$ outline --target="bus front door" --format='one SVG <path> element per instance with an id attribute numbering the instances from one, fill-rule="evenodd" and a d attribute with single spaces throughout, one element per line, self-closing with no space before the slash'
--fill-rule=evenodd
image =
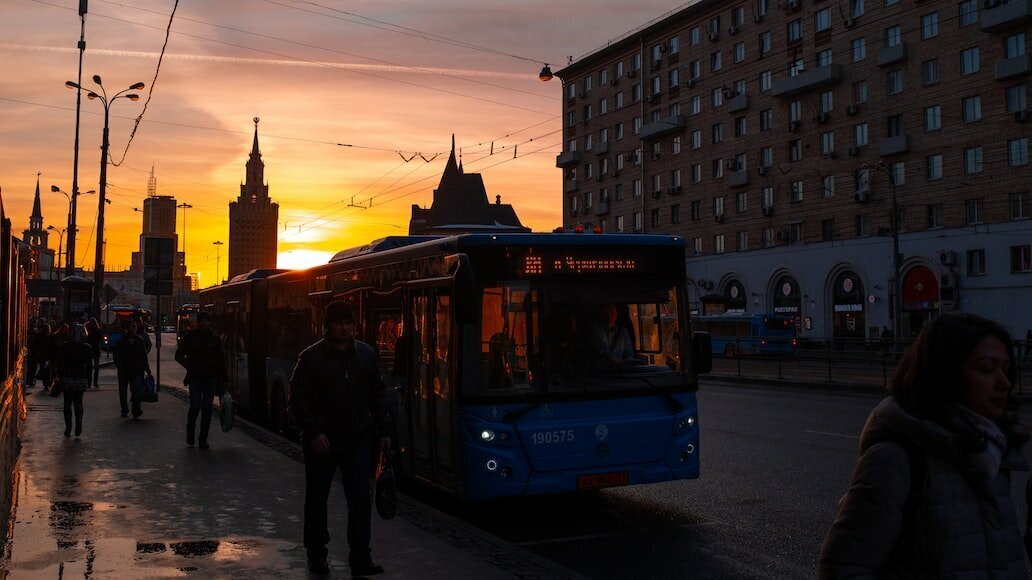
<path id="1" fill-rule="evenodd" d="M 410 327 L 405 334 L 409 334 L 410 361 L 409 402 L 411 433 L 411 446 L 414 475 L 448 489 L 455 489 L 455 463 L 453 413 L 452 408 L 453 390 L 450 357 L 451 303 L 447 288 L 414 289 L 410 294 Z"/>

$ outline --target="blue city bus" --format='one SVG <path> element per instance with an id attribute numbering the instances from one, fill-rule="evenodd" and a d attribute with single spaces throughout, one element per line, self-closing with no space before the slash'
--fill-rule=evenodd
<path id="1" fill-rule="evenodd" d="M 399 474 L 469 500 L 573 491 L 692 478 L 699 476 L 698 375 L 709 371 L 710 353 L 707 335 L 689 333 L 684 240 L 674 235 L 544 234 L 469 234 L 440 238 L 392 237 L 337 254 L 329 263 L 308 269 L 240 279 L 202 292 L 202 304 L 213 313 L 214 329 L 225 338 L 231 390 L 243 411 L 274 430 L 290 434 L 294 429 L 285 408 L 290 373 L 299 352 L 322 336 L 322 311 L 331 300 L 345 300 L 355 308 L 359 337 L 375 347 L 391 401 Z M 619 363 L 600 364 L 591 338 L 601 312 L 616 304 L 617 322 L 630 336 L 636 357 Z"/>
<path id="2" fill-rule="evenodd" d="M 176 328 L 177 344 L 181 341 L 185 334 L 196 327 L 197 320 L 197 316 L 201 309 L 199 304 L 191 304 L 183 304 L 177 309 L 176 322 Z"/>
<path id="3" fill-rule="evenodd" d="M 115 346 L 122 336 L 124 325 L 129 322 L 141 323 L 145 326 L 150 322 L 151 312 L 138 306 L 126 304 L 109 304 L 101 307 L 101 316 L 99 321 L 104 329 L 102 341 L 102 350 L 112 353 Z"/>
<path id="4" fill-rule="evenodd" d="M 767 314 L 725 314 L 721 315 L 697 316 L 692 319 L 692 329 L 710 333 L 713 352 L 722 353 L 726 356 L 747 355 L 783 355 L 795 353 L 798 346 L 795 323 L 792 318 Z"/>

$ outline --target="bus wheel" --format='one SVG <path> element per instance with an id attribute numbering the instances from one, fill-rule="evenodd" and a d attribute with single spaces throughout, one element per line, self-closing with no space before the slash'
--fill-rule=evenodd
<path id="1" fill-rule="evenodd" d="M 726 344 L 724 351 L 724 357 L 734 357 L 736 354 L 736 349 L 735 345 L 731 344 Z"/>

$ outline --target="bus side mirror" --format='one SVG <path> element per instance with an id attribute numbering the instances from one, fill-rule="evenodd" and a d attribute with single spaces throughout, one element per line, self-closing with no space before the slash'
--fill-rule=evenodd
<path id="1" fill-rule="evenodd" d="M 693 360 L 697 374 L 706 374 L 712 371 L 712 345 L 710 333 L 702 331 L 693 331 L 692 336 L 692 350 Z"/>

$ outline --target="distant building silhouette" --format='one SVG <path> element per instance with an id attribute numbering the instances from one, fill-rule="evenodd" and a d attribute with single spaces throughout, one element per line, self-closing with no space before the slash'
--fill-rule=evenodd
<path id="1" fill-rule="evenodd" d="M 43 224 L 44 219 L 41 210 L 39 175 L 38 174 L 32 212 L 29 222 L 29 228 L 23 231 L 22 242 L 30 247 L 35 266 L 35 271 L 30 273 L 30 278 L 61 279 L 61 272 L 56 270 L 56 252 L 48 247 L 48 239 L 49 233 L 45 228 Z"/>
<path id="2" fill-rule="evenodd" d="M 257 126 L 259 119 L 254 117 L 255 130 L 252 150 L 246 165 L 246 181 L 240 187 L 240 194 L 238 200 L 231 202 L 229 209 L 229 253 L 227 279 L 256 268 L 275 268 L 277 263 L 277 242 L 278 204 L 270 200 L 268 193 L 268 185 L 264 183 L 264 164 L 261 158 L 258 141 Z"/>
<path id="3" fill-rule="evenodd" d="M 488 196 L 482 177 L 479 173 L 464 173 L 461 164 L 457 163 L 455 153 L 455 140 L 453 134 L 451 152 L 439 184 L 433 195 L 433 201 L 430 208 L 421 208 L 413 203 L 409 229 L 409 235 L 439 234 L 444 235 L 477 232 L 530 232 L 529 228 L 523 226 L 511 205 L 501 203 L 501 196 L 496 196 L 494 204 L 489 203 Z"/>

